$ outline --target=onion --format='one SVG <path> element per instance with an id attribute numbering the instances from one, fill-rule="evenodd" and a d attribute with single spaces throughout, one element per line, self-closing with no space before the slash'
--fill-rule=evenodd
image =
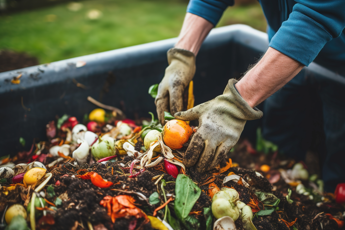
<path id="1" fill-rule="evenodd" d="M 20 215 L 24 217 L 25 220 L 27 216 L 27 213 L 25 209 L 22 205 L 18 204 L 14 204 L 7 210 L 5 215 L 5 219 L 8 225 L 15 216 Z"/>
<path id="2" fill-rule="evenodd" d="M 149 131 L 145 137 L 144 141 L 144 145 L 146 149 L 149 149 L 151 144 L 152 143 L 156 141 L 158 141 L 161 136 L 161 133 L 159 131 L 155 130 L 150 130 L 152 131 Z M 161 146 L 159 145 L 153 150 L 156 152 L 160 152 L 161 150 Z"/>
<path id="3" fill-rule="evenodd" d="M 212 202 L 212 212 L 213 214 L 217 219 L 225 216 L 229 216 L 230 217 L 235 221 L 239 218 L 239 211 L 237 207 L 231 202 L 229 202 L 229 200 L 222 198 L 218 198 Z"/>
<path id="4" fill-rule="evenodd" d="M 12 178 L 12 184 L 22 183 L 23 182 L 24 174 L 26 173 L 21 173 L 17 175 Z"/>
<path id="5" fill-rule="evenodd" d="M 107 161 L 116 157 L 118 156 L 115 155 L 113 156 L 111 156 L 103 158 L 97 161 L 98 163 L 102 162 Z"/>
<path id="6" fill-rule="evenodd" d="M 89 147 L 88 143 L 84 140 L 80 142 L 82 143 L 81 144 L 73 153 L 73 158 L 76 159 L 79 165 L 86 163 L 89 152 Z"/>
<path id="7" fill-rule="evenodd" d="M 10 178 L 14 176 L 14 172 L 11 168 L 7 167 L 0 167 L 0 178 L 6 178 L 6 179 Z"/>
<path id="8" fill-rule="evenodd" d="M 108 136 L 104 136 L 101 138 L 100 136 L 97 142 L 91 147 L 91 152 L 94 158 L 97 160 L 101 159 L 106 157 L 113 156 L 116 154 L 115 144 L 115 140 L 112 138 Z"/>
<path id="9" fill-rule="evenodd" d="M 88 142 L 89 146 L 92 146 L 98 139 L 98 135 L 90 131 L 86 131 L 85 134 L 84 139 Z"/>

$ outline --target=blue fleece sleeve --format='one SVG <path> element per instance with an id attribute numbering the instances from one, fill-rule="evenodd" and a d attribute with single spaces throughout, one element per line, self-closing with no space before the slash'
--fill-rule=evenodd
<path id="1" fill-rule="evenodd" d="M 228 6 L 232 6 L 234 4 L 234 0 L 190 0 L 187 10 L 188 13 L 191 13 L 199 16 L 207 20 L 213 24 L 215 27 L 216 25 L 220 19 L 224 11 Z"/>
<path id="2" fill-rule="evenodd" d="M 293 10 L 288 19 L 282 25 L 270 42 L 270 47 L 275 49 L 307 66 L 315 59 L 326 43 L 339 36 L 345 28 L 345 0 L 296 0 L 297 3 L 294 5 Z"/>

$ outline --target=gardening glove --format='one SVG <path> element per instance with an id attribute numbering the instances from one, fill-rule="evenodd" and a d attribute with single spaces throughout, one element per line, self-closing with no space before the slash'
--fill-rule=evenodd
<path id="1" fill-rule="evenodd" d="M 191 52 L 183 49 L 175 48 L 171 48 L 167 53 L 168 60 L 169 66 L 166 68 L 164 77 L 159 85 L 157 95 L 155 102 L 157 110 L 158 118 L 163 126 L 164 124 L 164 111 L 170 112 L 173 114 L 179 111 L 183 110 L 183 94 L 185 89 L 193 78 L 196 69 L 195 64 L 195 55 Z"/>
<path id="2" fill-rule="evenodd" d="M 199 126 L 191 141 L 183 158 L 183 162 L 187 168 L 196 164 L 196 170 L 199 172 L 207 171 L 216 167 L 226 156 L 226 155 L 237 142 L 247 120 L 253 120 L 261 118 L 263 114 L 261 111 L 255 108 L 251 108 L 247 103 L 240 95 L 235 87 L 237 80 L 234 79 L 230 79 L 222 95 L 219 96 L 214 99 L 197 106 L 184 112 L 179 112 L 175 114 L 175 118 L 189 121 L 199 119 Z"/>

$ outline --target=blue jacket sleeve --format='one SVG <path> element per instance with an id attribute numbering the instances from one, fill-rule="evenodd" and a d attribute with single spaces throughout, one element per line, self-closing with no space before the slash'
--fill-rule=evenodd
<path id="1" fill-rule="evenodd" d="M 191 13 L 199 16 L 207 20 L 213 24 L 215 27 L 216 25 L 220 19 L 224 11 L 227 7 L 232 5 L 234 4 L 234 0 L 190 0 L 187 10 L 188 13 Z"/>
<path id="2" fill-rule="evenodd" d="M 315 59 L 326 43 L 341 35 L 345 27 L 345 0 L 296 0 L 297 3 L 294 5 L 293 10 L 288 19 L 283 24 L 271 40 L 270 45 L 273 48 L 277 50 L 307 66 Z"/>

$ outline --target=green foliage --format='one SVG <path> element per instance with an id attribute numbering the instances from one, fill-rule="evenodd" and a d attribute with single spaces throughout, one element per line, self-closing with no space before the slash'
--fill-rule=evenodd
<path id="1" fill-rule="evenodd" d="M 20 137 L 19 140 L 20 144 L 24 147 L 26 142 L 24 138 L 22 137 Z"/>
<path id="2" fill-rule="evenodd" d="M 27 223 L 23 216 L 22 215 L 18 215 L 14 217 L 13 218 L 8 226 L 6 226 L 5 230 L 30 230 L 27 225 Z"/>
<path id="3" fill-rule="evenodd" d="M 156 192 L 155 192 L 151 194 L 149 198 L 149 202 L 152 206 L 153 205 L 160 203 L 159 194 Z"/>
<path id="4" fill-rule="evenodd" d="M 273 208 L 266 208 L 265 210 L 261 210 L 258 212 L 257 213 L 258 216 L 263 216 L 270 215 L 277 209 Z"/>
<path id="5" fill-rule="evenodd" d="M 131 46 L 178 36 L 186 11 L 188 1 L 166 0 L 162 1 L 152 0 L 96 0 L 92 1 L 80 1 L 83 5 L 79 11 L 69 11 L 66 3 L 30 11 L 26 11 L 0 16 L 0 49 L 9 49 L 17 51 L 23 51 L 37 57 L 41 63 L 47 63 L 64 59 Z M 266 31 L 266 22 L 259 4 L 254 5 L 229 7 L 225 12 L 218 26 L 242 23 Z M 102 16 L 96 20 L 90 20 L 86 14 L 93 9 L 101 10 Z"/>
<path id="6" fill-rule="evenodd" d="M 167 221 L 171 227 L 175 230 L 182 230 L 181 224 L 180 223 L 177 219 L 172 216 L 169 208 L 167 204 L 166 208 L 167 206 Z"/>
<path id="7" fill-rule="evenodd" d="M 156 98 L 158 90 L 158 84 L 155 84 L 151 86 L 150 87 L 148 91 L 149 94 L 154 98 Z"/>
<path id="8" fill-rule="evenodd" d="M 195 230 L 200 229 L 200 222 L 194 215 L 190 215 L 188 216 L 184 219 L 182 221 L 183 225 L 189 230 Z"/>
<path id="9" fill-rule="evenodd" d="M 256 150 L 260 152 L 263 152 L 267 154 L 271 152 L 274 152 L 278 150 L 278 146 L 269 141 L 266 140 L 262 137 L 261 128 L 258 128 L 257 131 L 257 139 Z"/>
<path id="10" fill-rule="evenodd" d="M 57 128 L 60 129 L 63 124 L 69 117 L 67 114 L 64 114 L 62 117 L 57 120 Z"/>
<path id="11" fill-rule="evenodd" d="M 207 207 L 203 209 L 203 210 L 204 217 L 206 221 L 206 230 L 212 230 L 212 211 L 211 207 Z"/>
<path id="12" fill-rule="evenodd" d="M 201 193 L 201 190 L 190 178 L 183 174 L 179 174 L 176 181 L 175 191 L 176 199 L 175 197 L 174 208 L 175 212 L 177 216 L 180 220 L 186 219 L 187 218 L 195 203 L 198 199 Z"/>
<path id="13" fill-rule="evenodd" d="M 176 118 L 168 112 L 165 111 L 164 114 L 164 119 L 167 120 L 172 120 Z"/>
<path id="14" fill-rule="evenodd" d="M 55 195 L 54 187 L 51 185 L 50 184 L 47 188 L 47 197 L 49 198 L 53 198 Z"/>
<path id="15" fill-rule="evenodd" d="M 47 206 L 46 205 L 46 201 L 42 198 L 40 198 L 36 197 L 35 202 L 35 208 L 38 207 L 40 207 L 41 208 L 42 206 L 41 202 L 43 203 L 43 207 Z M 36 218 L 42 215 L 42 211 L 36 210 L 35 209 L 35 214 Z M 30 201 L 27 207 L 27 212 L 29 216 L 31 209 L 31 201 Z"/>
<path id="16" fill-rule="evenodd" d="M 56 198 L 55 202 L 54 202 L 56 206 L 58 206 L 62 204 L 62 200 L 60 198 Z"/>
<path id="17" fill-rule="evenodd" d="M 293 202 L 293 200 L 291 198 L 292 190 L 290 189 L 288 189 L 288 196 L 287 194 L 286 199 L 291 205 Z"/>

